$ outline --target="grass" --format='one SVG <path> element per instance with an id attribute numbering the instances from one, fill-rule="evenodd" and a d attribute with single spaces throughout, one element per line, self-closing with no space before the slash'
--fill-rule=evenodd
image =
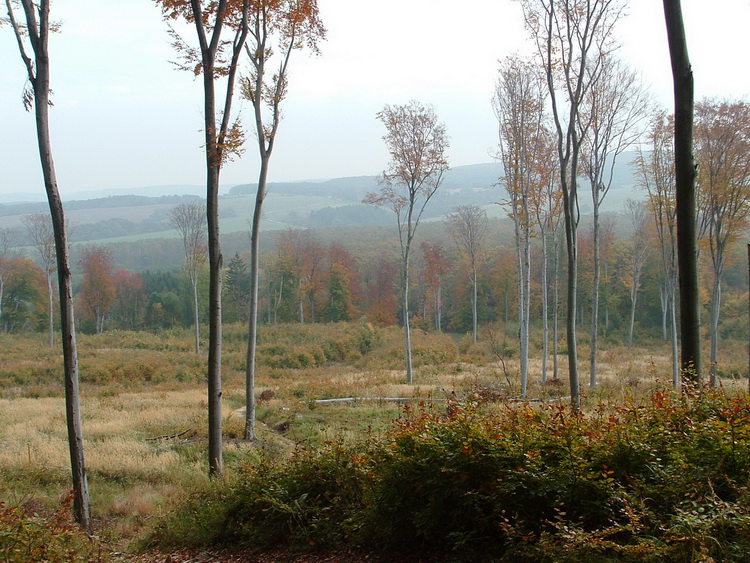
<path id="1" fill-rule="evenodd" d="M 415 331 L 416 385 L 403 384 L 400 328 L 379 329 L 356 323 L 334 325 L 263 327 L 259 341 L 261 351 L 256 393 L 268 392 L 258 406 L 259 440 L 255 447 L 240 441 L 244 426 L 244 326 L 226 326 L 223 358 L 225 459 L 229 473 L 262 455 L 277 460 L 286 459 L 301 446 L 322 448 L 331 443 L 353 443 L 365 436 L 376 440 L 387 435 L 402 412 L 402 405 L 375 400 L 344 404 L 319 404 L 317 400 L 342 397 L 403 397 L 444 411 L 447 398 L 479 399 L 495 392 L 507 397 L 516 394 L 516 358 L 508 359 L 507 370 L 512 384 L 509 389 L 503 371 L 483 344 L 463 349 L 459 337 Z M 184 498 L 208 486 L 205 449 L 206 435 L 205 357 L 192 354 L 191 330 L 173 330 L 157 335 L 127 331 L 79 337 L 83 423 L 94 516 L 99 534 L 123 549 L 140 537 Z M 70 483 L 60 352 L 47 346 L 44 334 L 20 336 L 0 334 L 3 361 L 0 372 L 0 499 L 8 506 L 29 506 L 51 515 L 66 496 Z M 587 410 L 606 404 L 623 404 L 629 397 L 646 395 L 669 379 L 669 358 L 665 347 L 640 348 L 633 352 L 614 344 L 600 354 L 598 388 L 582 390 Z M 530 361 L 530 398 L 563 402 L 568 389 L 541 384 L 539 377 L 541 361 L 537 357 Z M 739 366 L 744 359 L 744 347 L 725 344 L 726 356 Z M 742 380 L 728 378 L 722 381 L 727 388 L 746 386 Z M 560 377 L 566 379 L 566 362 L 560 357 Z M 289 368 L 303 356 L 310 365 Z"/>

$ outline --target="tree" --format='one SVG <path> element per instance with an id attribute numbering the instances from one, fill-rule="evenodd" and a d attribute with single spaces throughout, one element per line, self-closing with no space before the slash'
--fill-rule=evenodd
<path id="1" fill-rule="evenodd" d="M 405 105 L 387 105 L 377 114 L 377 118 L 386 126 L 387 133 L 383 138 L 390 154 L 391 160 L 381 179 L 382 187 L 380 193 L 369 193 L 363 202 L 370 204 L 389 207 L 396 216 L 401 254 L 401 280 L 403 319 L 405 334 L 406 380 L 409 384 L 413 383 L 413 373 L 409 319 L 409 275 L 410 253 L 416 231 L 425 208 L 441 184 L 444 172 L 448 169 L 446 154 L 449 144 L 444 125 L 439 123 L 433 108 L 413 100 Z"/>
<path id="2" fill-rule="evenodd" d="M 350 321 L 353 317 L 353 307 L 349 290 L 349 277 L 346 269 L 342 264 L 336 263 L 331 264 L 328 279 L 328 304 L 325 311 L 325 317 L 328 322 Z"/>
<path id="3" fill-rule="evenodd" d="M 750 213 L 750 105 L 746 102 L 717 102 L 706 100 L 696 105 L 695 112 L 695 155 L 698 166 L 698 195 L 701 235 L 707 236 L 713 273 L 711 297 L 710 352 L 710 376 L 712 384 L 717 385 L 718 330 L 721 300 L 722 278 L 725 268 L 727 251 L 747 226 Z"/>
<path id="4" fill-rule="evenodd" d="M 225 320 L 233 319 L 246 322 L 249 305 L 250 277 L 248 267 L 244 260 L 240 257 L 239 253 L 235 253 L 228 266 L 224 284 L 226 295 L 230 298 L 225 316 Z"/>
<path id="5" fill-rule="evenodd" d="M 305 310 L 309 311 L 310 322 L 315 322 L 315 304 L 323 285 L 323 263 L 325 256 L 325 250 L 314 233 L 297 229 L 287 229 L 277 236 L 276 244 L 279 263 L 287 266 L 292 278 L 296 281 L 296 290 L 299 324 L 305 324 Z"/>
<path id="6" fill-rule="evenodd" d="M 632 349 L 637 297 L 640 286 L 640 281 L 644 266 L 650 252 L 649 220 L 647 206 L 644 202 L 628 199 L 625 203 L 625 213 L 632 229 L 631 240 L 630 265 L 630 277 L 628 281 L 630 288 L 630 315 L 628 337 L 628 348 Z"/>
<path id="7" fill-rule="evenodd" d="M 142 323 L 145 310 L 146 300 L 145 287 L 140 275 L 121 269 L 114 273 L 112 280 L 115 288 L 115 296 L 112 309 L 112 316 L 116 318 L 119 322 L 119 326 L 124 329 L 131 330 L 136 329 Z"/>
<path id="8" fill-rule="evenodd" d="M 450 271 L 450 267 L 445 250 L 439 243 L 431 243 L 427 241 L 422 241 L 421 246 L 425 267 L 425 279 L 428 289 L 432 296 L 434 319 L 434 326 L 436 330 L 442 331 L 442 317 L 443 301 L 442 297 L 443 277 Z"/>
<path id="9" fill-rule="evenodd" d="M 681 365 L 682 376 L 694 380 L 699 378 L 702 370 L 700 343 L 700 301 L 696 215 L 696 175 L 693 151 L 694 84 L 687 46 L 680 0 L 663 0 L 666 27 L 673 79 L 674 101 L 674 156 L 675 178 L 675 201 L 677 232 L 678 276 L 680 302 Z"/>
<path id="10" fill-rule="evenodd" d="M 0 228 L 0 326 L 3 326 L 3 301 L 5 286 L 12 269 L 12 260 L 16 254 L 14 248 L 16 244 L 16 232 L 7 228 Z"/>
<path id="11" fill-rule="evenodd" d="M 477 302 L 478 270 L 483 259 L 483 247 L 487 233 L 487 212 L 482 208 L 475 205 L 457 207 L 454 212 L 447 216 L 447 226 L 450 233 L 469 266 L 469 277 L 472 284 L 472 340 L 475 345 L 477 341 Z"/>
<path id="12" fill-rule="evenodd" d="M 354 255 L 342 244 L 338 242 L 333 242 L 329 244 L 327 253 L 328 263 L 331 265 L 337 264 L 342 266 L 346 272 L 349 282 L 348 287 L 348 291 L 352 301 L 352 307 L 351 314 L 353 318 L 360 313 L 356 308 L 356 303 L 361 303 L 363 299 L 363 294 L 361 284 L 361 275 L 358 268 L 358 262 Z"/>
<path id="13" fill-rule="evenodd" d="M 597 383 L 596 369 L 597 365 L 599 309 L 601 274 L 600 208 L 611 187 L 614 176 L 614 169 L 619 156 L 636 142 L 640 135 L 639 125 L 647 111 L 644 88 L 638 79 L 637 74 L 616 58 L 607 56 L 596 71 L 599 75 L 592 78 L 592 85 L 582 103 L 582 127 L 589 134 L 583 134 L 582 159 L 583 169 L 590 183 L 593 209 L 593 271 L 590 372 L 590 386 L 594 387 Z"/>
<path id="14" fill-rule="evenodd" d="M 538 57 L 545 74 L 552 109 L 565 221 L 567 272 L 567 305 L 566 334 L 572 406 L 576 409 L 580 406 L 576 329 L 577 294 L 577 230 L 579 219 L 578 190 L 579 161 L 582 145 L 582 105 L 602 63 L 613 50 L 612 30 L 624 10 L 620 0 L 519 0 L 523 9 L 525 23 L 535 42 Z"/>
<path id="15" fill-rule="evenodd" d="M 49 215 L 42 213 L 38 213 L 24 216 L 22 220 L 30 237 L 37 249 L 41 261 L 42 267 L 46 275 L 48 295 L 48 324 L 49 346 L 54 347 L 54 289 L 52 279 L 55 266 L 55 245 L 53 225 Z"/>
<path id="16" fill-rule="evenodd" d="M 41 270 L 29 259 L 21 256 L 17 256 L 8 260 L 8 275 L 5 283 L 4 298 L 5 302 L 3 308 L 5 312 L 2 325 L 2 332 L 12 333 L 24 331 L 33 328 L 36 314 L 40 307 L 42 282 L 43 276 Z"/>
<path id="17" fill-rule="evenodd" d="M 55 237 L 61 320 L 61 335 L 63 354 L 66 406 L 66 417 L 74 496 L 73 507 L 76 520 L 87 531 L 91 532 L 90 500 L 86 472 L 80 407 L 79 374 L 70 266 L 63 205 L 59 194 L 52 150 L 49 126 L 50 88 L 49 33 L 57 28 L 50 20 L 50 0 L 42 0 L 36 3 L 31 0 L 16 2 L 5 0 L 8 16 L 8 21 L 13 29 L 31 88 L 24 91 L 24 103 L 28 110 L 34 108 L 38 145 L 45 189 L 50 209 Z M 13 10 L 21 3 L 25 23 L 19 22 Z"/>
<path id="18" fill-rule="evenodd" d="M 116 295 L 114 276 L 114 266 L 111 253 L 106 247 L 95 245 L 83 249 L 78 265 L 83 272 L 83 281 L 81 290 L 78 296 L 84 315 L 95 323 L 95 330 L 98 335 L 103 332 L 104 322 L 114 302 Z"/>
<path id="19" fill-rule="evenodd" d="M 202 76 L 204 95 L 204 128 L 206 168 L 206 195 L 209 272 L 209 335 L 208 358 L 208 441 L 209 475 L 214 476 L 223 471 L 221 400 L 221 363 L 222 343 L 221 290 L 223 270 L 223 257 L 221 251 L 219 217 L 219 182 L 222 165 L 234 155 L 241 153 L 243 134 L 238 122 L 232 122 L 232 106 L 240 56 L 249 32 L 248 24 L 250 0 L 154 0 L 162 9 L 163 15 L 168 21 L 182 19 L 195 27 L 199 47 L 191 47 L 172 30 L 174 45 L 183 60 L 181 68 Z M 217 108 L 216 83 L 223 79 L 223 107 Z"/>
<path id="20" fill-rule="evenodd" d="M 677 258 L 676 245 L 677 241 L 675 195 L 674 156 L 674 125 L 672 116 L 668 116 L 663 110 L 653 115 L 647 134 L 648 152 L 639 149 L 636 164 L 640 174 L 640 184 L 647 190 L 649 206 L 654 219 L 656 232 L 659 242 L 662 275 L 663 329 L 666 336 L 666 327 L 669 323 L 672 352 L 672 377 L 674 389 L 679 389 L 680 379 L 676 307 L 677 273 Z"/>
<path id="21" fill-rule="evenodd" d="M 546 97 L 543 77 L 531 63 L 515 57 L 507 57 L 501 65 L 492 104 L 499 124 L 500 154 L 504 170 L 503 184 L 508 197 L 507 204 L 514 223 L 518 279 L 517 277 L 520 366 L 520 384 L 521 398 L 526 396 L 528 373 L 531 277 L 531 252 L 533 229 L 533 217 L 532 202 L 537 199 L 546 179 L 543 166 L 547 161 L 547 151 L 544 104 Z"/>
<path id="22" fill-rule="evenodd" d="M 200 268 L 205 263 L 206 251 L 206 204 L 201 201 L 192 201 L 187 203 L 181 203 L 171 210 L 169 214 L 169 222 L 180 234 L 182 240 L 185 257 L 185 268 L 192 287 L 194 320 L 195 353 L 200 355 L 200 336 L 199 315 L 198 282 Z"/>
<path id="23" fill-rule="evenodd" d="M 387 257 L 382 255 L 368 263 L 365 274 L 365 281 L 367 297 L 367 307 L 365 311 L 368 321 L 378 326 L 390 326 L 397 322 L 396 314 L 398 309 L 397 290 L 398 267 L 396 263 Z"/>
<path id="24" fill-rule="evenodd" d="M 553 140 L 548 133 L 542 142 L 547 143 L 548 148 L 542 152 L 542 159 L 540 163 L 541 188 L 534 198 L 530 202 L 539 232 L 542 245 L 542 315 L 543 329 L 541 378 L 543 383 L 547 381 L 547 366 L 549 351 L 549 314 L 550 270 L 549 249 L 550 245 L 554 253 L 552 282 L 554 290 L 553 313 L 553 358 L 554 368 L 553 377 L 557 379 L 557 336 L 559 259 L 560 218 L 562 211 L 562 202 L 560 192 L 557 188 Z"/>
<path id="25" fill-rule="evenodd" d="M 242 80 L 243 97 L 252 102 L 257 143 L 260 159 L 259 177 L 251 225 L 250 274 L 251 278 L 248 341 L 246 357 L 246 414 L 244 438 L 250 440 L 255 438 L 255 365 L 257 341 L 260 225 L 270 162 L 274 148 L 281 117 L 281 104 L 288 92 L 288 65 L 293 51 L 306 47 L 314 53 L 318 54 L 318 43 L 325 39 L 326 31 L 319 17 L 317 0 L 261 0 L 252 2 L 250 31 L 251 43 L 245 47 L 251 62 L 251 76 Z M 278 71 L 269 76 L 268 67 L 274 58 L 274 46 L 278 49 Z"/>

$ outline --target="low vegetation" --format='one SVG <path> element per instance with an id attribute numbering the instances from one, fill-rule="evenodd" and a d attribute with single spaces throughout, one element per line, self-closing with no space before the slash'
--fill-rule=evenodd
<path id="1" fill-rule="evenodd" d="M 622 406 L 601 404 L 588 413 L 572 414 L 567 406 L 466 402 L 437 406 L 431 402 L 406 410 L 386 436 L 355 441 L 330 440 L 322 448 L 300 449 L 287 461 L 264 459 L 237 468 L 226 481 L 213 484 L 183 505 L 151 536 L 154 543 L 164 546 L 248 545 L 260 549 L 283 544 L 303 551 L 354 544 L 373 552 L 480 561 L 742 561 L 750 548 L 750 513 L 747 483 L 750 476 L 750 403 L 745 396 L 732 398 L 717 390 L 695 388 L 679 398 L 656 388 L 645 399 L 628 401 Z"/>
<path id="2" fill-rule="evenodd" d="M 138 555 L 146 560 L 163 560 L 167 551 L 283 548 L 304 558 L 351 548 L 377 556 L 456 560 L 564 561 L 574 553 L 591 561 L 678 561 L 703 560 L 741 561 L 750 548 L 747 487 L 750 468 L 750 406 L 743 392 L 745 348 L 727 341 L 727 366 L 720 390 L 698 388 L 679 396 L 663 388 L 669 372 L 668 351 L 656 345 L 633 353 L 614 341 L 606 344 L 600 358 L 601 386 L 585 390 L 583 413 L 574 415 L 569 411 L 566 386 L 539 381 L 540 360 L 530 362 L 529 403 L 515 402 L 518 386 L 512 335 L 503 341 L 502 328 L 473 346 L 470 338 L 414 330 L 415 385 L 403 384 L 402 330 L 357 323 L 264 326 L 259 339 L 258 413 L 260 438 L 253 445 L 241 441 L 244 424 L 244 327 L 226 326 L 224 362 L 224 419 L 226 475 L 213 483 L 207 478 L 205 358 L 194 354 L 190 329 L 170 329 L 156 335 L 142 332 L 116 332 L 80 336 L 83 420 L 97 540 L 86 539 L 68 520 L 69 473 L 59 351 L 48 347 L 44 335 L 0 335 L 4 359 L 0 371 L 0 421 L 3 447 L 0 456 L 0 551 L 7 561 L 115 561 L 118 553 L 146 547 L 162 555 Z"/>

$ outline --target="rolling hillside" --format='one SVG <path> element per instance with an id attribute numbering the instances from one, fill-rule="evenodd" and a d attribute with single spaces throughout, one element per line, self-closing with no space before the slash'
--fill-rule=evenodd
<path id="1" fill-rule="evenodd" d="M 263 230 L 276 230 L 290 227 L 319 228 L 387 225 L 393 221 L 390 212 L 360 203 L 366 194 L 379 189 L 378 176 L 362 176 L 314 182 L 269 183 Z M 174 238 L 178 235 L 168 224 L 168 213 L 176 204 L 198 197 L 199 188 L 187 186 L 167 186 L 132 191 L 137 195 L 110 195 L 104 197 L 66 201 L 66 211 L 71 227 L 71 241 L 76 242 L 133 242 L 143 239 Z M 503 168 L 498 162 L 454 167 L 446 175 L 442 186 L 426 210 L 425 220 L 436 219 L 452 211 L 456 206 L 469 204 L 486 206 L 492 216 L 504 216 L 505 212 L 494 204 L 505 196 L 498 184 Z M 224 235 L 248 231 L 256 186 L 248 184 L 233 186 L 221 199 L 221 227 Z M 643 194 L 636 189 L 631 161 L 633 155 L 625 153 L 616 168 L 614 185 L 607 197 L 603 211 L 618 211 L 628 198 L 641 198 Z M 0 221 L 3 227 L 17 230 L 24 239 L 23 216 L 32 213 L 47 213 L 47 205 L 43 202 L 0 204 Z M 590 196 L 583 181 L 580 194 L 581 211 L 585 214 L 591 211 Z M 164 195 L 175 188 L 183 191 L 177 195 Z"/>

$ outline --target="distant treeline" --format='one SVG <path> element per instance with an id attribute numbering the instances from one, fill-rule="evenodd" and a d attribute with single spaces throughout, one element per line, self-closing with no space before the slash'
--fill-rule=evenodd
<path id="1" fill-rule="evenodd" d="M 155 197 L 132 195 L 124 195 L 120 196 L 110 196 L 105 198 L 65 201 L 65 211 L 122 207 L 133 207 L 149 205 L 170 204 L 176 205 L 182 202 L 198 199 L 195 195 L 175 195 Z M 45 202 L 29 202 L 27 203 L 0 204 L 0 216 L 10 216 L 49 212 L 49 205 Z"/>

